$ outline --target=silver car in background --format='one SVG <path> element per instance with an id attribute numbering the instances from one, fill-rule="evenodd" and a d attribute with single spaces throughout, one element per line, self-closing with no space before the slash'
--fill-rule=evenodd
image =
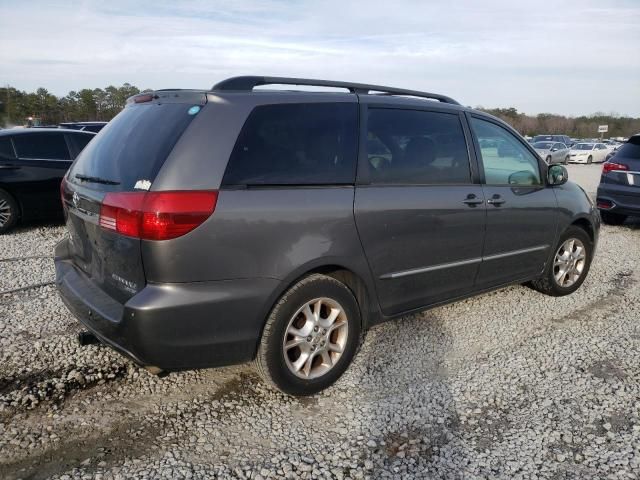
<path id="1" fill-rule="evenodd" d="M 560 142 L 544 141 L 534 142 L 533 146 L 537 153 L 549 164 L 567 164 L 569 160 L 570 149 L 565 144 Z"/>

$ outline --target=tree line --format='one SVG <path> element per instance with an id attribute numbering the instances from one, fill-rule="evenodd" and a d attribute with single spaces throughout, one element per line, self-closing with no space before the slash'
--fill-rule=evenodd
<path id="1" fill-rule="evenodd" d="M 39 88 L 34 92 L 22 91 L 10 86 L 0 87 L 0 126 L 9 126 L 24 125 L 29 117 L 38 117 L 43 125 L 56 125 L 61 122 L 76 121 L 109 121 L 124 108 L 127 97 L 140 93 L 140 89 L 126 82 L 121 87 L 109 86 L 105 88 L 87 89 L 76 91 L 70 91 L 65 97 L 59 97 L 51 93 L 46 88 Z"/>
<path id="2" fill-rule="evenodd" d="M 543 113 L 533 116 L 520 112 L 513 108 L 497 108 L 491 109 L 480 107 L 477 108 L 495 116 L 507 122 L 522 134 L 532 136 L 538 134 L 563 134 L 575 138 L 596 138 L 600 136 L 597 130 L 599 125 L 608 125 L 608 132 L 604 134 L 604 138 L 615 137 L 628 137 L 636 133 L 640 133 L 640 118 L 625 117 L 614 114 L 606 114 L 599 112 L 588 116 L 570 117 L 548 113 Z"/>
<path id="3" fill-rule="evenodd" d="M 44 88 L 39 88 L 34 92 L 22 91 L 10 86 L 0 87 L 0 126 L 25 125 L 28 117 L 38 117 L 43 125 L 56 125 L 61 122 L 76 121 L 109 121 L 124 107 L 127 98 L 142 91 L 128 82 L 119 87 L 109 86 L 105 88 L 85 89 L 69 92 L 65 97 L 58 97 Z M 627 137 L 640 131 L 640 118 L 625 117 L 614 114 L 595 113 L 589 116 L 571 117 L 556 114 L 544 113 L 533 116 L 520 112 L 515 108 L 497 108 L 491 109 L 480 107 L 477 108 L 498 117 L 510 124 L 523 135 L 548 134 L 563 134 L 579 138 L 598 137 L 597 128 L 600 124 L 610 126 L 605 137 Z"/>

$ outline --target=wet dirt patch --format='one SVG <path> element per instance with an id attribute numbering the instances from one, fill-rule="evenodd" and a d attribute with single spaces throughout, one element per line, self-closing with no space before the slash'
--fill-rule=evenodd
<path id="1" fill-rule="evenodd" d="M 93 388 L 93 387 L 124 378 L 127 373 L 127 365 L 113 365 L 107 370 L 97 370 L 93 368 L 77 368 L 65 371 L 44 370 L 35 372 L 23 372 L 12 376 L 0 377 L 0 417 L 9 414 L 8 410 L 19 408 L 30 410 L 42 403 L 49 401 L 59 404 L 63 402 L 65 398 L 76 392 Z"/>
<path id="2" fill-rule="evenodd" d="M 119 424 L 114 428 L 95 437 L 79 439 L 66 442 L 54 449 L 50 449 L 36 455 L 11 463 L 0 464 L 0 478 L 8 480 L 17 479 L 29 479 L 36 480 L 48 478 L 53 475 L 60 474 L 74 468 L 82 468 L 83 473 L 94 473 L 100 469 L 105 469 L 117 465 L 126 458 L 135 458 L 142 455 L 151 450 L 154 441 L 162 430 L 162 426 L 146 424 L 136 420 Z"/>
<path id="3" fill-rule="evenodd" d="M 606 359 L 601 361 L 596 362 L 586 369 L 587 371 L 594 376 L 608 381 L 623 380 L 629 375 L 620 367 L 616 363 L 614 359 Z"/>
<path id="4" fill-rule="evenodd" d="M 590 302 L 566 315 L 552 320 L 555 323 L 562 324 L 571 321 L 580 321 L 588 319 L 594 312 L 605 310 L 615 305 L 620 301 L 620 297 L 624 296 L 624 291 L 637 282 L 633 277 L 633 271 L 622 271 L 617 273 L 611 281 L 611 288 L 606 291 L 604 295 L 591 302 Z"/>
<path id="5" fill-rule="evenodd" d="M 419 456 L 424 459 L 429 459 L 436 455 L 440 448 L 449 443 L 450 439 L 445 425 L 438 425 L 429 429 L 415 429 L 404 432 L 393 432 L 389 433 L 384 437 L 385 445 L 385 453 L 390 458 L 397 457 L 402 458 Z"/>

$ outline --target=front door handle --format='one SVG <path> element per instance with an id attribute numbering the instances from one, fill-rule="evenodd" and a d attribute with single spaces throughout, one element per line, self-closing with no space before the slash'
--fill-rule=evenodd
<path id="1" fill-rule="evenodd" d="M 475 194 L 469 194 L 465 200 L 462 202 L 470 206 L 473 206 L 478 205 L 483 203 L 483 199 L 477 198 Z"/>
<path id="2" fill-rule="evenodd" d="M 501 198 L 501 196 L 497 194 L 496 193 L 493 197 L 487 200 L 487 203 L 490 204 L 497 206 L 499 206 L 506 202 L 505 201 L 505 200 Z"/>

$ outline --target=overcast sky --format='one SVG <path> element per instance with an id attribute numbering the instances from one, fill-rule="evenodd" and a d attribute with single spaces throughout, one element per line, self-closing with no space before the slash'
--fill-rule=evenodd
<path id="1" fill-rule="evenodd" d="M 239 1 L 70 1 L 0 0 L 0 83 L 31 91 L 42 86 L 59 96 L 84 87 L 93 88 L 128 82 L 142 88 L 208 88 L 225 77 L 247 74 L 297 76 L 375 83 L 448 94 L 467 106 L 514 107 L 529 114 L 548 112 L 575 115 L 603 112 L 640 116 L 640 0 L 508 1 L 489 0 L 467 1 L 336 1 L 253 0 Z"/>

